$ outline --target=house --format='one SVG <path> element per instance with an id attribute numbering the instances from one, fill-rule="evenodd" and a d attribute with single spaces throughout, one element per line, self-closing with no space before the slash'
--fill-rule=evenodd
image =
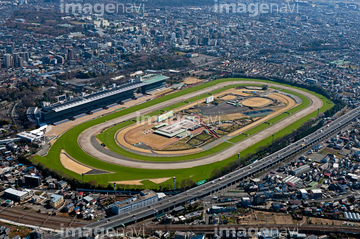
<path id="1" fill-rule="evenodd" d="M 52 194 L 51 197 L 50 204 L 49 202 L 50 206 L 52 206 L 54 208 L 58 208 L 63 205 L 64 201 L 64 197 L 62 195 Z"/>
<path id="2" fill-rule="evenodd" d="M 72 203 L 68 204 L 67 206 L 65 206 L 63 210 L 68 213 L 72 212 L 74 208 L 74 204 Z"/>
<path id="3" fill-rule="evenodd" d="M 243 197 L 242 196 L 241 201 L 242 206 L 247 207 L 251 205 L 251 199 L 248 197 Z"/>
<path id="4" fill-rule="evenodd" d="M 310 192 L 312 198 L 322 198 L 322 190 L 320 189 L 311 189 Z"/>
<path id="5" fill-rule="evenodd" d="M 95 199 L 89 196 L 87 196 L 82 199 L 88 204 L 91 204 L 95 201 L 97 200 L 93 200 Z"/>
<path id="6" fill-rule="evenodd" d="M 68 183 L 67 182 L 62 180 L 63 181 L 59 181 L 57 184 L 58 188 L 61 189 L 65 189 L 67 187 Z"/>
<path id="7" fill-rule="evenodd" d="M 307 191 L 304 189 L 300 189 L 299 192 L 301 196 L 302 199 L 308 199 L 308 195 L 309 196 Z"/>
<path id="8" fill-rule="evenodd" d="M 260 205 L 265 204 L 266 200 L 266 198 L 264 194 L 260 193 L 259 193 L 255 195 L 254 195 L 253 199 L 253 203 L 256 205 Z"/>
<path id="9" fill-rule="evenodd" d="M 76 207 L 75 209 L 74 207 L 74 212 L 77 213 L 79 213 L 81 209 L 79 208 L 81 207 Z"/>

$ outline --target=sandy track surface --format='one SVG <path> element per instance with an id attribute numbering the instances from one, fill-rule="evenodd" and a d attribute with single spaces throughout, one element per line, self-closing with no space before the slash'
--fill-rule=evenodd
<path id="1" fill-rule="evenodd" d="M 156 184 L 159 184 L 164 182 L 170 179 L 171 179 L 171 177 L 167 177 L 165 178 L 161 178 L 147 179 L 133 180 L 117 181 L 112 181 L 108 183 L 114 183 L 122 185 L 143 185 L 142 181 L 147 180 L 148 180 Z"/>
<path id="2" fill-rule="evenodd" d="M 254 98 L 249 98 L 245 100 L 241 101 L 241 105 L 242 104 L 249 107 L 260 107 L 271 104 L 273 102 L 270 99 L 258 97 L 252 97 Z"/>
<path id="3" fill-rule="evenodd" d="M 212 163 L 224 160 L 268 137 L 277 132 L 301 118 L 319 109 L 322 105 L 321 99 L 307 92 L 297 89 L 272 83 L 266 83 L 270 86 L 274 86 L 293 91 L 302 94 L 310 99 L 311 99 L 311 104 L 306 108 L 291 115 L 277 123 L 265 129 L 258 133 L 251 136 L 216 154 L 202 158 L 194 160 L 161 163 L 163 162 L 152 162 L 136 160 L 131 160 L 124 158 L 119 158 L 111 156 L 97 150 L 91 143 L 91 136 L 102 129 L 124 121 L 129 120 L 138 116 L 137 112 L 132 113 L 91 127 L 84 131 L 78 138 L 78 142 L 83 151 L 92 156 L 102 161 L 127 167 L 137 168 L 158 169 L 174 169 L 189 168 Z M 141 115 L 146 114 L 165 107 L 190 98 L 228 85 L 243 84 L 257 84 L 260 82 L 252 81 L 231 81 L 222 83 L 188 94 L 155 105 L 139 111 Z"/>
<path id="4" fill-rule="evenodd" d="M 63 166 L 67 169 L 76 173 L 80 175 L 83 174 L 85 174 L 92 170 L 92 168 L 88 167 L 78 163 L 73 160 L 66 154 L 65 150 L 62 150 L 60 156 L 60 160 Z"/>

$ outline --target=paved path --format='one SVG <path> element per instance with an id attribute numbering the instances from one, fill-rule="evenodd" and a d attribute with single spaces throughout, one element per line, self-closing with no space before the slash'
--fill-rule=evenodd
<path id="1" fill-rule="evenodd" d="M 198 95 L 203 94 L 228 85 L 243 84 L 259 84 L 259 82 L 253 81 L 233 81 L 222 83 L 170 100 L 149 107 L 138 112 L 131 113 L 126 115 L 91 127 L 84 131 L 78 138 L 78 142 L 83 151 L 92 156 L 100 160 L 113 164 L 134 168 L 161 169 L 178 169 L 195 167 L 224 160 L 240 152 L 277 132 L 301 118 L 322 107 L 322 100 L 311 94 L 301 90 L 268 82 L 267 85 L 290 90 L 301 94 L 307 97 L 311 100 L 311 104 L 306 108 L 291 115 L 277 123 L 265 129 L 260 132 L 249 137 L 218 153 L 203 158 L 185 161 L 169 162 L 155 162 L 135 160 L 130 160 L 119 155 L 117 157 L 106 154 L 96 149 L 91 142 L 91 137 L 98 132 L 105 128 L 110 127 L 121 122 L 135 118 L 140 114 L 143 115 L 148 114 L 156 110 L 166 107 L 193 97 Z"/>

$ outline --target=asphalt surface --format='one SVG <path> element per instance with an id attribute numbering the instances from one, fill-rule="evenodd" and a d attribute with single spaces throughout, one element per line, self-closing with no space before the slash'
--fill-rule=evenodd
<path id="1" fill-rule="evenodd" d="M 84 131 L 78 138 L 78 142 L 83 151 L 92 156 L 100 160 L 113 164 L 134 168 L 159 169 L 178 169 L 195 167 L 224 160 L 242 151 L 260 141 L 272 135 L 301 118 L 322 107 L 322 101 L 317 97 L 309 93 L 294 88 L 271 83 L 267 83 L 267 85 L 279 87 L 299 93 L 310 99 L 311 103 L 308 107 L 291 115 L 271 126 L 265 129 L 260 132 L 250 136 L 243 140 L 218 153 L 200 159 L 174 162 L 155 162 L 134 160 L 118 155 L 117 156 L 100 151 L 92 144 L 91 137 L 103 129 L 114 125 L 137 117 L 140 115 L 145 115 L 152 112 L 185 100 L 201 94 L 203 94 L 228 85 L 232 85 L 241 83 L 248 84 L 259 83 L 254 81 L 233 81 L 218 84 L 214 86 L 176 98 L 171 100 L 160 103 L 137 112 L 131 113 L 126 115 L 91 127 Z"/>
<path id="2" fill-rule="evenodd" d="M 156 215 L 169 210 L 175 207 L 212 194 L 216 192 L 241 181 L 265 169 L 270 167 L 299 152 L 305 147 L 310 147 L 317 144 L 321 140 L 342 129 L 342 127 L 350 123 L 355 119 L 360 116 L 360 107 L 347 113 L 313 133 L 302 139 L 272 154 L 245 167 L 230 173 L 218 179 L 206 183 L 202 185 L 188 190 L 184 192 L 163 200 L 158 201 L 150 206 L 132 210 L 126 213 L 108 218 L 110 219 L 89 224 L 81 230 L 77 230 L 75 234 L 66 236 L 60 235 L 53 238 L 72 238 L 79 237 L 79 234 L 87 233 L 93 230 L 97 230 L 104 231 L 108 229 L 117 227 L 140 220 L 147 217 Z"/>

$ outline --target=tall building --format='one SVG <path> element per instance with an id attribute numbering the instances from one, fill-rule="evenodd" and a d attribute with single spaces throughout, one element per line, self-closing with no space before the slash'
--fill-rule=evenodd
<path id="1" fill-rule="evenodd" d="M 99 43 L 95 41 L 93 41 L 89 43 L 90 48 L 93 49 L 98 49 L 99 47 Z"/>
<path id="2" fill-rule="evenodd" d="M 165 39 L 164 35 L 157 35 L 155 39 L 156 43 L 156 44 L 163 43 L 164 43 Z"/>
<path id="3" fill-rule="evenodd" d="M 11 67 L 12 66 L 11 61 L 11 54 L 4 54 L 4 66 L 7 67 Z"/>
<path id="4" fill-rule="evenodd" d="M 203 45 L 205 45 L 205 46 L 209 45 L 209 37 L 204 37 L 203 41 Z"/>
<path id="5" fill-rule="evenodd" d="M 29 52 L 20 52 L 20 57 L 22 57 L 27 63 L 29 60 Z"/>
<path id="6" fill-rule="evenodd" d="M 74 50 L 70 49 L 68 51 L 68 59 L 70 60 L 74 60 L 75 59 L 75 55 Z"/>
<path id="7" fill-rule="evenodd" d="M 54 57 L 56 58 L 58 64 L 64 64 L 65 62 L 65 60 L 63 56 L 58 55 Z"/>
<path id="8" fill-rule="evenodd" d="M 19 67 L 20 63 L 20 54 L 18 53 L 14 53 L 13 55 L 14 65 L 15 67 Z"/>
<path id="9" fill-rule="evenodd" d="M 84 52 L 84 57 L 87 58 L 92 58 L 93 54 L 91 53 L 94 53 L 90 50 Z"/>
<path id="10" fill-rule="evenodd" d="M 11 54 L 13 53 L 13 46 L 9 45 L 7 45 L 6 48 L 6 53 Z"/>
<path id="11" fill-rule="evenodd" d="M 146 45 L 146 38 L 147 37 L 141 36 L 137 39 L 139 40 L 139 45 Z"/>
<path id="12" fill-rule="evenodd" d="M 18 62 L 18 67 L 24 67 L 25 65 L 24 58 L 23 57 L 19 57 Z"/>
<path id="13" fill-rule="evenodd" d="M 110 51 L 110 54 L 114 54 L 116 52 L 116 48 L 115 47 L 111 47 L 109 51 Z"/>

